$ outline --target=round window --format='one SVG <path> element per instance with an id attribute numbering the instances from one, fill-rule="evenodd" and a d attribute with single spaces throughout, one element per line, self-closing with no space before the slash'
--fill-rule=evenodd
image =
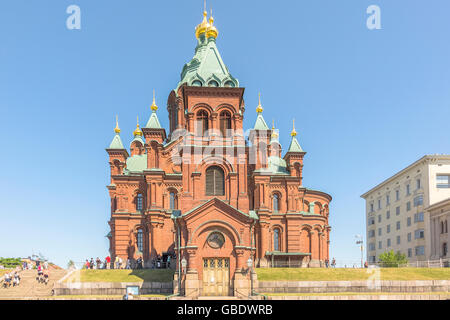
<path id="1" fill-rule="evenodd" d="M 208 237 L 207 242 L 210 247 L 214 249 L 218 249 L 222 247 L 225 241 L 225 239 L 222 233 L 218 232 L 212 232 Z"/>
<path id="2" fill-rule="evenodd" d="M 219 85 L 219 83 L 217 81 L 213 80 L 209 82 L 209 86 L 212 87 L 218 87 Z"/>
<path id="3" fill-rule="evenodd" d="M 196 80 L 192 82 L 192 86 L 197 86 L 201 87 L 202 85 L 201 81 L 197 80 Z"/>

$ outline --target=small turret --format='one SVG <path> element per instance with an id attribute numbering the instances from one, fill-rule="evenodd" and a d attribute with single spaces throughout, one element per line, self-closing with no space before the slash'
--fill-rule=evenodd
<path id="1" fill-rule="evenodd" d="M 290 172 L 292 176 L 300 178 L 300 186 L 302 181 L 303 158 L 306 153 L 301 147 L 296 137 L 297 133 L 295 129 L 295 120 L 293 120 L 293 129 L 291 133 L 291 142 L 288 150 L 284 157 Z"/>
<path id="2" fill-rule="evenodd" d="M 120 133 L 121 131 L 119 127 L 118 121 L 118 117 L 116 115 L 116 126 L 114 130 L 115 135 L 110 145 L 106 150 L 109 155 L 110 159 L 111 175 L 118 175 L 123 173 L 123 170 L 126 166 L 126 160 L 129 156 L 128 152 L 124 147 L 120 137 Z"/>

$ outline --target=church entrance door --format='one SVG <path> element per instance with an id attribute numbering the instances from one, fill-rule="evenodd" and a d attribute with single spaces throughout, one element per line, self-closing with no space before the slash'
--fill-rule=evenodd
<path id="1" fill-rule="evenodd" d="M 203 296 L 229 296 L 229 258 L 203 258 Z"/>

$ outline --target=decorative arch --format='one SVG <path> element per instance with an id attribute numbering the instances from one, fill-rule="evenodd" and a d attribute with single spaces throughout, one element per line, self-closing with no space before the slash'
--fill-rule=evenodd
<path id="1" fill-rule="evenodd" d="M 282 207 L 282 194 L 280 191 L 276 190 L 272 192 L 270 196 L 271 200 L 272 211 L 275 212 L 279 212 L 283 210 Z"/>
<path id="2" fill-rule="evenodd" d="M 211 220 L 205 222 L 201 224 L 193 231 L 191 239 L 189 239 L 189 243 L 191 243 L 194 239 L 194 243 L 195 243 L 195 239 L 206 229 L 210 227 L 212 228 L 218 225 L 219 225 L 228 230 L 233 237 L 231 240 L 235 243 L 241 244 L 242 240 L 238 232 L 234 227 L 234 226 L 227 222 L 222 220 Z M 213 224 L 218 224 L 216 225 Z"/>

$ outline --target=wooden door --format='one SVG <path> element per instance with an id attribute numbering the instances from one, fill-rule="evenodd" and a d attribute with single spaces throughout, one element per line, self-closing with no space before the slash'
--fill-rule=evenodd
<path id="1" fill-rule="evenodd" d="M 229 258 L 203 258 L 203 296 L 229 296 Z"/>

